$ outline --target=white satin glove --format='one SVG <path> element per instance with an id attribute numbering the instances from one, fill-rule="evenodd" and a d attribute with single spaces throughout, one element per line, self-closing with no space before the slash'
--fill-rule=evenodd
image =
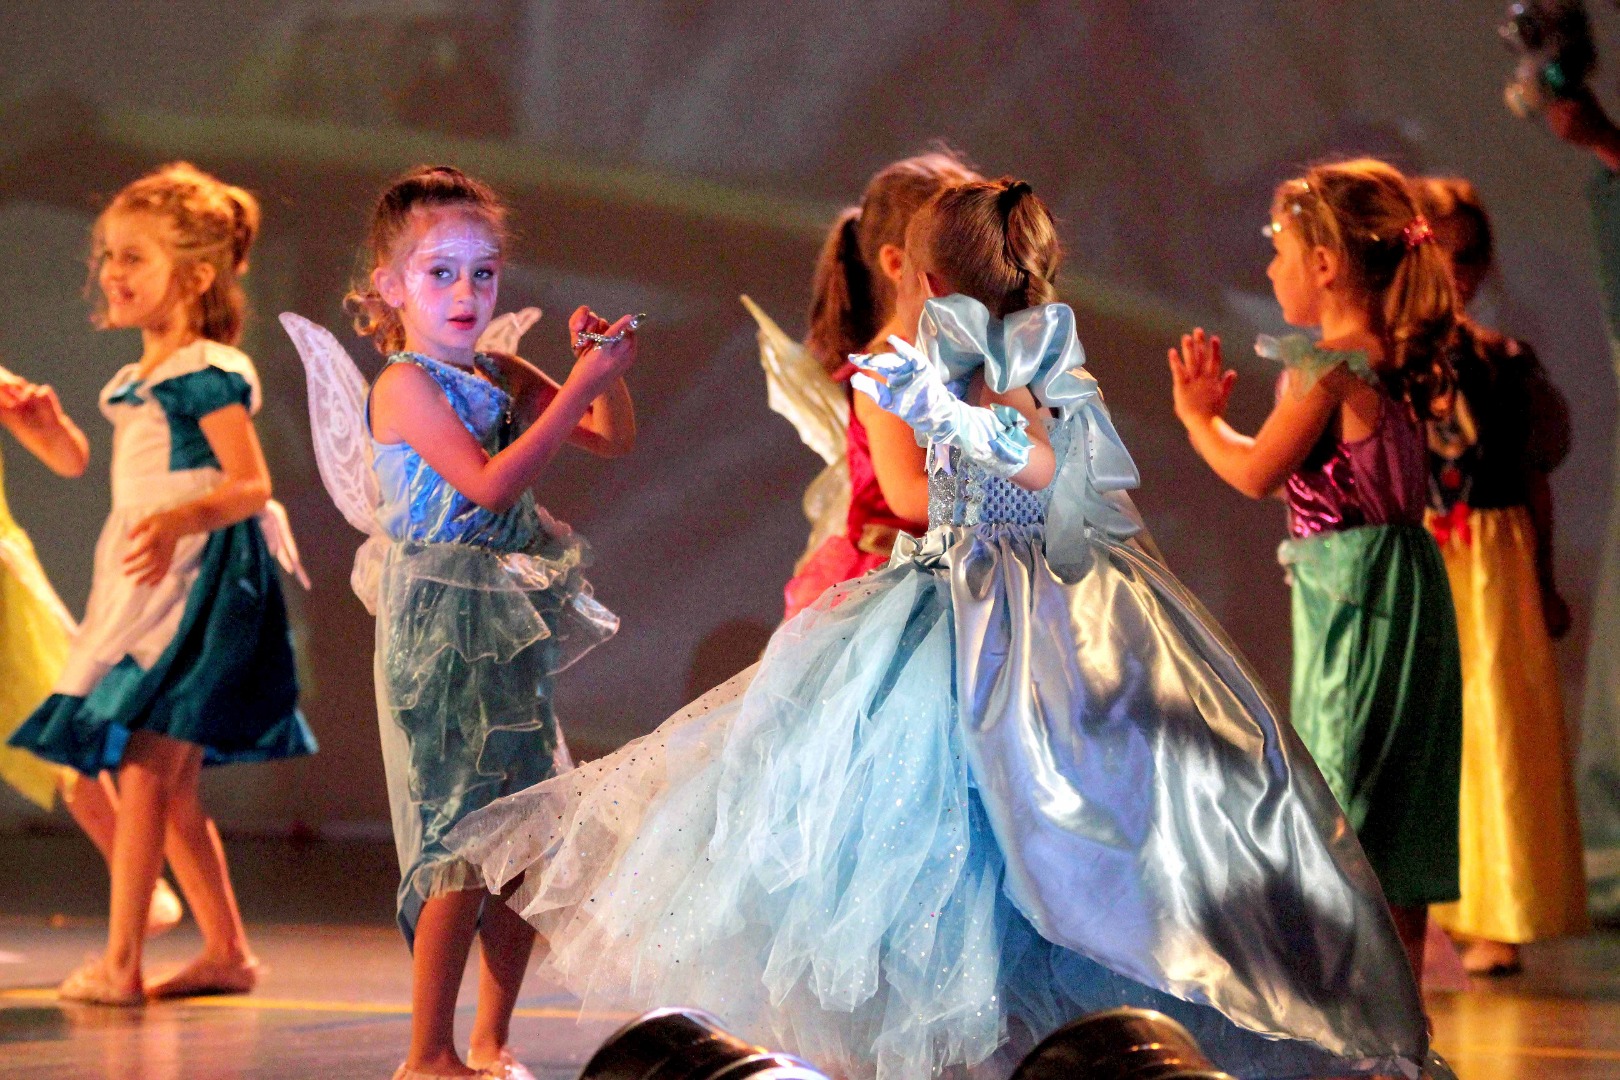
<path id="1" fill-rule="evenodd" d="M 880 354 L 853 354 L 849 361 L 861 370 L 850 379 L 853 387 L 910 425 L 922 441 L 946 444 L 958 448 L 964 457 L 996 476 L 1009 479 L 1026 467 L 1033 444 L 1025 433 L 1027 419 L 1015 409 L 999 404 L 986 408 L 969 405 L 952 394 L 925 353 L 896 335 L 887 339 L 896 352 Z M 882 376 L 885 382 L 879 382 L 874 376 Z"/>

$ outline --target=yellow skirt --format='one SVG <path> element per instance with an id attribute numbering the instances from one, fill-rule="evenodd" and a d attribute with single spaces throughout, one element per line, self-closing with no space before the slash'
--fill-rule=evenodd
<path id="1" fill-rule="evenodd" d="M 25 750 L 10 747 L 4 742 L 48 695 L 65 662 L 72 628 L 71 620 L 49 584 L 26 535 L 11 522 L 0 501 L 0 779 L 46 810 L 52 806 L 61 768 Z"/>
<path id="2" fill-rule="evenodd" d="M 1577 932 L 1588 927 L 1582 847 L 1574 788 L 1571 749 L 1563 715 L 1559 677 L 1544 619 L 1535 569 L 1533 525 L 1525 508 L 1471 511 L 1468 540 L 1455 533 L 1441 547 L 1456 607 L 1464 689 L 1462 774 L 1460 796 L 1460 902 L 1433 907 L 1434 918 L 1451 933 L 1517 944 Z"/>

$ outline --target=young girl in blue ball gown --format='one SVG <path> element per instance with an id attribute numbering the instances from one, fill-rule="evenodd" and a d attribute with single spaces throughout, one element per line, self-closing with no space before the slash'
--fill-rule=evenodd
<path id="1" fill-rule="evenodd" d="M 957 185 L 937 195 L 907 229 L 900 299 L 918 330 L 914 341 L 891 338 L 898 355 L 860 358 L 859 389 L 908 422 L 928 446 L 929 531 L 902 541 L 889 567 L 836 587 L 777 631 L 762 660 L 619 752 L 470 814 L 446 840 L 499 890 L 522 877 L 508 900 L 549 942 L 543 969 L 592 1007 L 703 1006 L 748 1037 L 795 1052 L 836 1075 L 901 1080 L 968 1066 L 978 1075 L 1005 1076 L 1031 1042 L 1086 1011 L 1125 1004 L 1160 1008 L 1189 1026 L 1218 1065 L 1245 1078 L 1417 1073 L 1428 1052 L 1421 1003 L 1377 883 L 1321 776 L 1217 626 L 1137 538 L 1142 526 L 1125 494 L 1138 475 L 1085 368 L 1072 310 L 1051 300 L 1060 251 L 1051 217 L 1026 183 L 1008 180 Z"/>

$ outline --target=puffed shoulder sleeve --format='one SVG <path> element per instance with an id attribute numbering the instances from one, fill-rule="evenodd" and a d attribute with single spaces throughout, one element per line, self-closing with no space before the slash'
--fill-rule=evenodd
<path id="1" fill-rule="evenodd" d="M 168 379 L 151 387 L 151 392 L 171 417 L 199 419 L 230 405 L 240 405 L 252 411 L 252 386 L 242 374 L 210 365 L 200 370 Z"/>
<path id="2" fill-rule="evenodd" d="M 1571 422 L 1567 400 L 1555 384 L 1529 345 L 1511 338 L 1507 343 L 1508 355 L 1522 368 L 1525 402 L 1528 424 L 1526 454 L 1532 466 L 1542 472 L 1550 472 L 1563 462 L 1570 450 L 1572 438 Z"/>

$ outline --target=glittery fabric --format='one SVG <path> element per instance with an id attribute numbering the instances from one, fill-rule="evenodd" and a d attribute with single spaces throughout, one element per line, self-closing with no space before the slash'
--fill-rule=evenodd
<path id="1" fill-rule="evenodd" d="M 1404 406 L 1383 393 L 1381 384 L 1369 372 L 1368 383 L 1381 389 L 1382 407 L 1377 427 L 1371 435 L 1356 441 L 1339 440 L 1329 430 L 1284 486 L 1291 536 L 1301 538 L 1370 525 L 1421 525 L 1427 501 L 1427 457 L 1422 429 Z"/>
<path id="2" fill-rule="evenodd" d="M 443 846 L 443 837 L 465 814 L 553 775 L 568 764 L 552 706 L 551 676 L 616 631 L 617 619 L 594 598 L 581 570 L 590 560 L 584 541 L 539 510 L 528 492 L 504 514 L 483 510 L 449 485 L 406 444 L 374 444 L 382 497 L 377 516 L 387 535 L 370 543 L 377 580 L 376 687 L 381 738 L 402 880 L 397 898 L 398 922 L 409 942 L 424 900 L 439 893 L 474 886 L 477 876 Z M 415 363 L 434 378 L 465 425 L 490 454 L 500 451 L 514 435 L 506 391 L 482 377 L 413 354 L 398 354 L 390 361 Z"/>
<path id="3" fill-rule="evenodd" d="M 497 889 L 524 875 L 510 902 L 550 943 L 542 969 L 591 1007 L 637 1009 L 676 1001 L 710 1009 L 745 1036 L 790 1050 L 841 1076 L 912 1080 L 964 1064 L 983 1077 L 1006 1077 L 1032 1039 L 1085 1012 L 1125 1004 L 1160 1008 L 1188 1025 L 1219 1066 L 1237 1075 L 1266 1078 L 1416 1072 L 1427 1045 L 1419 999 L 1374 878 L 1323 781 L 1219 630 L 1168 572 L 1109 526 L 1130 523 L 1119 500 L 1096 498 L 1101 520 L 1070 532 L 1061 573 L 1047 558 L 1052 513 L 1040 513 L 1046 496 L 1011 491 L 959 459 L 931 476 L 936 512 L 927 535 L 899 545 L 891 567 L 839 586 L 776 632 L 762 660 L 624 749 L 468 816 L 447 841 Z M 1088 468 L 1091 447 L 1123 449 L 1088 411 L 1063 429 L 1064 467 Z M 1100 454 L 1113 477 L 1129 462 Z M 1082 491 L 1078 474 L 1052 492 Z"/>

